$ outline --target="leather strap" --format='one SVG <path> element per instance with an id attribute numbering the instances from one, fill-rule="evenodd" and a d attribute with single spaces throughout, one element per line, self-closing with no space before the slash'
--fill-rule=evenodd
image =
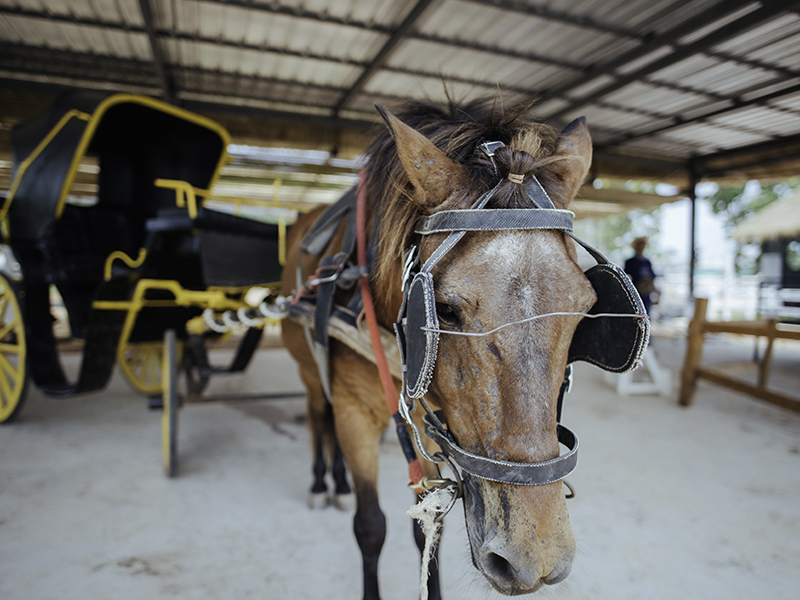
<path id="1" fill-rule="evenodd" d="M 338 228 L 344 219 L 354 211 L 356 199 L 356 188 L 352 187 L 337 202 L 325 209 L 313 225 L 301 243 L 302 252 L 318 257 L 328 246 Z"/>
<path id="2" fill-rule="evenodd" d="M 572 473 L 577 464 L 578 438 L 572 431 L 560 424 L 557 425 L 558 441 L 569 449 L 567 453 L 551 460 L 531 463 L 520 463 L 483 457 L 469 452 L 459 447 L 449 432 L 438 427 L 432 420 L 428 413 L 423 417 L 425 424 L 425 433 L 439 445 L 444 453 L 463 470 L 477 477 L 491 481 L 522 485 L 543 485 L 560 481 Z M 441 415 L 437 415 L 440 421 L 444 422 Z"/>
<path id="3" fill-rule="evenodd" d="M 533 210 L 528 209 L 502 209 L 456 210 L 442 211 L 422 219 L 415 232 L 422 235 L 429 235 L 434 233 L 468 231 L 525 230 L 554 229 L 565 231 L 572 231 L 574 215 L 571 211 L 555 209 L 545 209 Z"/>

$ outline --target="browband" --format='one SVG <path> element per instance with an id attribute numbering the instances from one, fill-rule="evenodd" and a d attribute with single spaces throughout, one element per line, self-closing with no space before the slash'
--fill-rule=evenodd
<path id="1" fill-rule="evenodd" d="M 451 210 L 438 212 L 422 219 L 414 232 L 421 235 L 457 231 L 529 230 L 538 229 L 555 229 L 572 232 L 574 215 L 571 211 L 556 209 L 543 209 L 533 210 L 529 208 L 519 209 L 488 209 Z"/>

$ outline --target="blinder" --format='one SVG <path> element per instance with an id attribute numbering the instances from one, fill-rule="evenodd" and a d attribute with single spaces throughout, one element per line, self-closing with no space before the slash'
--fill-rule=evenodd
<path id="1" fill-rule="evenodd" d="M 585 318 L 578 324 L 570 346 L 568 362 L 586 361 L 612 373 L 625 373 L 635 368 L 641 359 L 649 339 L 649 321 L 642 300 L 627 274 L 614 264 L 606 262 L 598 264 L 583 272 L 596 292 L 597 300 L 590 310 L 589 315 L 601 315 L 606 314 L 629 315 L 635 318 L 623 319 L 606 316 L 598 316 L 594 318 Z"/>
<path id="2" fill-rule="evenodd" d="M 406 298 L 409 309 L 407 313 L 406 326 L 402 331 L 397 327 L 398 337 L 406 330 L 410 335 L 400 344 L 402 364 L 406 365 L 405 374 L 405 395 L 412 398 L 420 398 L 426 393 L 432 377 L 438 350 L 439 333 L 432 275 L 426 270 L 415 275 L 409 287 Z"/>

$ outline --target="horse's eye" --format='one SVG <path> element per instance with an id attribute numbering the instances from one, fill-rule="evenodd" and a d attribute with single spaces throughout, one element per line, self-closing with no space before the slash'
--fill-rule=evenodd
<path id="1" fill-rule="evenodd" d="M 453 307 L 448 304 L 437 301 L 436 306 L 437 315 L 440 322 L 444 324 L 454 326 L 459 324 L 459 318 Z"/>

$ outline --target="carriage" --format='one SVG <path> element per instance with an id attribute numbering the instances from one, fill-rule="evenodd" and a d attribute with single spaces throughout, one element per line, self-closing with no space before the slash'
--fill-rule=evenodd
<path id="1" fill-rule="evenodd" d="M 149 397 L 164 398 L 164 466 L 171 476 L 175 471 L 175 417 L 180 400 L 175 390 L 176 372 L 186 371 L 190 396 L 199 397 L 210 373 L 241 371 L 246 367 L 261 338 L 265 315 L 258 307 L 280 279 L 280 245 L 286 222 L 265 222 L 210 208 L 206 201 L 227 157 L 228 132 L 215 121 L 148 97 L 115 93 L 80 92 L 63 95 L 38 118 L 13 130 L 14 171 L 11 185 L 0 210 L 4 265 L 0 274 L 0 422 L 12 421 L 21 411 L 29 379 L 47 395 L 67 396 L 99 390 L 107 385 L 116 363 L 134 389 Z M 68 381 L 61 364 L 52 314 L 63 301 L 72 339 L 82 340 L 82 361 L 77 381 Z M 216 368 L 208 364 L 205 342 L 230 328 L 232 320 L 247 326 L 231 365 Z"/>

